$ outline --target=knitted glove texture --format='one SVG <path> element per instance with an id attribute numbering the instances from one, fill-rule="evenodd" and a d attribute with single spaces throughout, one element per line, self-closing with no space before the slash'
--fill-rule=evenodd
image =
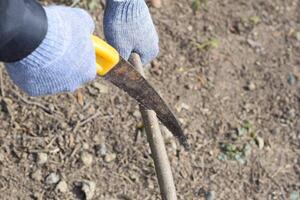
<path id="1" fill-rule="evenodd" d="M 81 85 L 95 78 L 96 76 L 96 62 L 94 50 L 90 36 L 94 30 L 94 22 L 88 13 L 81 9 L 75 8 L 69 8 L 61 6 L 52 6 L 50 7 L 45 7 L 45 9 L 48 21 L 48 30 L 45 38 L 38 48 L 27 57 L 17 62 L 5 64 L 8 73 L 16 85 L 31 96 L 36 96 L 52 94 L 63 92 L 71 92 L 75 90 Z"/>
<path id="2" fill-rule="evenodd" d="M 104 20 L 104 33 L 107 41 L 118 50 L 123 58 L 128 59 L 132 52 L 138 53 L 141 57 L 143 64 L 147 64 L 156 57 L 159 51 L 159 39 L 147 6 L 144 0 L 108 0 L 105 11 Z"/>

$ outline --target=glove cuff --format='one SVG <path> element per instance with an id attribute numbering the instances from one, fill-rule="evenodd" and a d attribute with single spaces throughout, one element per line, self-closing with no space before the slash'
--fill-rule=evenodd
<path id="1" fill-rule="evenodd" d="M 70 35 L 71 31 L 70 25 L 64 24 L 64 17 L 60 15 L 59 10 L 54 7 L 47 7 L 43 9 L 45 9 L 48 22 L 48 29 L 45 38 L 35 51 L 25 58 L 13 64 L 18 65 L 22 65 L 19 67 L 33 67 L 37 68 L 46 67 L 64 54 L 71 40 L 66 36 Z"/>
<path id="2" fill-rule="evenodd" d="M 149 12 L 144 12 L 149 10 L 144 0 L 108 0 L 107 3 L 105 11 L 105 18 L 113 20 L 115 22 L 133 22 L 137 19 L 141 19 L 140 18 L 149 14 Z"/>

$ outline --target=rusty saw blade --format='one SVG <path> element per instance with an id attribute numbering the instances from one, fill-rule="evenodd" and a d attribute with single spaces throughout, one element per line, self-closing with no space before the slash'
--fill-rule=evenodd
<path id="1" fill-rule="evenodd" d="M 156 114 L 160 121 L 169 129 L 172 134 L 178 138 L 180 143 L 188 150 L 189 147 L 186 136 L 184 134 L 177 120 L 165 102 L 155 90 L 136 69 L 132 65 L 122 58 L 120 57 L 118 64 L 111 69 L 104 77 L 107 80 L 127 93 L 139 103 L 147 109 L 155 111 Z"/>

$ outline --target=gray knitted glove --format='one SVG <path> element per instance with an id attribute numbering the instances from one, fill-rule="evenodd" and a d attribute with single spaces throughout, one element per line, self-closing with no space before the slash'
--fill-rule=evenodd
<path id="1" fill-rule="evenodd" d="M 13 81 L 24 91 L 30 95 L 34 96 L 73 91 L 84 83 L 93 79 L 96 77 L 96 64 L 95 53 L 91 39 L 91 34 L 94 29 L 94 24 L 92 19 L 86 11 L 75 8 L 70 8 L 58 6 L 54 6 L 52 7 L 45 7 L 48 20 L 48 31 L 45 38 L 38 48 L 26 58 L 14 63 L 6 63 L 6 68 Z"/>
<path id="2" fill-rule="evenodd" d="M 144 65 L 156 57 L 159 51 L 158 41 L 159 42 L 158 36 L 153 23 L 147 6 L 144 0 L 107 0 L 107 6 L 105 10 L 104 21 L 104 33 L 107 41 L 113 46 L 117 49 L 123 58 L 128 59 L 131 53 L 134 52 L 139 54 Z"/>

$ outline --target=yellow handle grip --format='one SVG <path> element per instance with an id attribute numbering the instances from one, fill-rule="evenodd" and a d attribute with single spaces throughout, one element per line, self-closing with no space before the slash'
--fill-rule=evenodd
<path id="1" fill-rule="evenodd" d="M 118 63 L 120 58 L 119 55 L 119 54 L 116 49 L 115 49 L 107 43 L 98 37 L 94 35 L 91 35 L 92 39 L 95 50 L 96 56 L 97 73 L 99 76 L 103 76 L 105 75 Z"/>

